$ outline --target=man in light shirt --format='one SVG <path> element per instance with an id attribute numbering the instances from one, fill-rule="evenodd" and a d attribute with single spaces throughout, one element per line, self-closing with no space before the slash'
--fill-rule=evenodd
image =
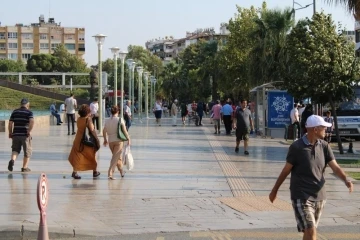
<path id="1" fill-rule="evenodd" d="M 215 130 L 214 134 L 220 134 L 220 127 L 221 113 L 222 105 L 221 107 L 220 102 L 221 101 L 217 100 L 215 105 L 211 107 L 213 108 L 211 110 L 212 114 L 212 118 L 214 122 L 214 126 Z"/>
<path id="2" fill-rule="evenodd" d="M 290 115 L 292 125 L 295 127 L 296 124 L 297 127 L 297 138 L 300 138 L 300 121 L 298 107 L 301 106 L 297 103 L 295 103 L 294 106 L 295 107 L 291 110 Z"/>
<path id="3" fill-rule="evenodd" d="M 72 127 L 72 135 L 75 135 L 75 130 L 74 126 L 75 118 L 75 110 L 77 107 L 77 102 L 75 98 L 74 100 L 74 95 L 75 94 L 71 93 L 69 99 L 68 97 L 65 101 L 65 111 L 67 115 L 68 131 L 68 135 L 70 135 L 70 121 L 71 119 Z"/>
<path id="4" fill-rule="evenodd" d="M 131 110 L 130 105 L 131 107 L 131 102 L 129 99 L 126 103 L 126 105 L 124 107 L 124 119 L 126 123 L 126 126 L 127 132 L 131 126 L 132 115 L 131 114 Z"/>
<path id="5" fill-rule="evenodd" d="M 99 130 L 99 118 L 98 109 L 99 111 L 98 99 L 96 96 L 93 101 L 90 105 L 90 110 L 92 118 L 93 123 L 96 129 Z M 95 123 L 96 121 L 96 125 Z"/>
<path id="6" fill-rule="evenodd" d="M 171 109 L 172 122 L 172 126 L 176 126 L 177 115 L 178 111 L 177 106 L 178 101 L 176 98 L 172 104 Z"/>

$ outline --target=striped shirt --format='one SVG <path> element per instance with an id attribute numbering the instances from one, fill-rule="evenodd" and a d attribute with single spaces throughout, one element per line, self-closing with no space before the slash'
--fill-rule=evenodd
<path id="1" fill-rule="evenodd" d="M 30 119 L 34 118 L 33 117 L 33 113 L 29 110 L 23 107 L 20 108 L 13 111 L 10 117 L 10 122 L 11 120 L 14 124 L 13 127 L 13 131 L 12 135 L 15 136 L 27 136 L 27 132 L 29 125 Z"/>

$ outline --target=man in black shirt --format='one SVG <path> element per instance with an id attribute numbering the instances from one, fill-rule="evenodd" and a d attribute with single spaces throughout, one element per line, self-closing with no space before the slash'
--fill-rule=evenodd
<path id="1" fill-rule="evenodd" d="M 326 128 L 332 126 L 321 117 L 316 115 L 311 115 L 306 122 L 307 133 L 300 139 L 296 141 L 290 146 L 286 160 L 286 163 L 269 196 L 270 201 L 273 202 L 276 198 L 277 192 L 281 185 L 291 172 L 290 186 L 291 198 L 297 223 L 298 231 L 304 233 L 304 239 L 316 239 L 316 228 L 319 222 L 322 211 L 326 201 L 326 192 L 324 187 L 325 183 L 324 174 L 326 166 L 329 165 L 336 176 L 342 180 L 352 193 L 353 187 L 352 181 L 348 180 L 344 172 L 339 166 L 336 161 L 330 146 L 326 141 L 322 140 L 325 136 L 325 132 Z"/>
<path id="2" fill-rule="evenodd" d="M 32 171 L 27 167 L 32 153 L 31 138 L 32 140 L 31 133 L 34 125 L 34 121 L 33 114 L 29 109 L 29 100 L 25 98 L 21 100 L 21 107 L 13 111 L 10 117 L 8 128 L 9 136 L 12 140 L 12 155 L 8 165 L 8 170 L 13 171 L 14 162 L 21 151 L 21 148 L 23 148 L 24 153 L 22 172 L 28 172 Z"/>

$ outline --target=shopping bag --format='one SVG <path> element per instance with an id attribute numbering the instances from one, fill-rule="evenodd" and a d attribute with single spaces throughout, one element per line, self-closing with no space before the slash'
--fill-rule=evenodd
<path id="1" fill-rule="evenodd" d="M 129 171 L 133 170 L 134 166 L 134 161 L 130 148 L 130 146 L 126 146 L 125 151 L 125 164 L 127 168 Z"/>

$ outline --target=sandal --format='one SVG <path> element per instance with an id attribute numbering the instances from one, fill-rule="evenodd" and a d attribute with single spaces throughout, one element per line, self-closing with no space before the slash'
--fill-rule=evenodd
<path id="1" fill-rule="evenodd" d="M 116 178 L 112 176 L 109 176 L 108 179 L 111 180 L 116 180 Z"/>
<path id="2" fill-rule="evenodd" d="M 93 171 L 93 176 L 94 178 L 99 176 L 100 174 L 101 173 L 97 171 Z"/>
<path id="3" fill-rule="evenodd" d="M 81 175 L 80 177 L 76 172 L 73 172 L 72 175 L 73 178 L 76 179 L 81 179 Z"/>
<path id="4" fill-rule="evenodd" d="M 123 171 L 122 169 L 118 171 L 120 172 L 122 179 L 125 175 L 125 171 Z"/>

